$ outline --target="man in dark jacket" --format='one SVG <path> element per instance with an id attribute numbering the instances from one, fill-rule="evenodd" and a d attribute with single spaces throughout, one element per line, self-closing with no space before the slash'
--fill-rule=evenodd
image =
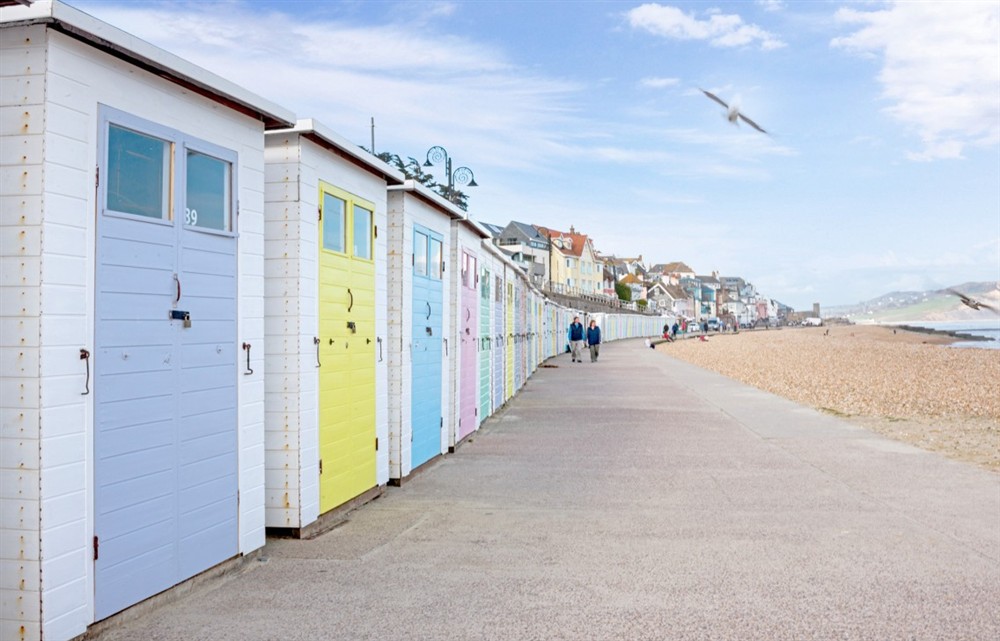
<path id="1" fill-rule="evenodd" d="M 601 343 L 601 331 L 597 324 L 596 320 L 591 320 L 589 327 L 587 330 L 587 338 L 586 340 L 590 350 L 591 362 L 595 362 L 598 360 L 599 352 L 599 347 Z"/>
<path id="2" fill-rule="evenodd" d="M 584 327 L 580 321 L 579 317 L 575 316 L 569 328 L 569 337 L 573 362 L 582 362 L 581 351 L 584 344 Z"/>

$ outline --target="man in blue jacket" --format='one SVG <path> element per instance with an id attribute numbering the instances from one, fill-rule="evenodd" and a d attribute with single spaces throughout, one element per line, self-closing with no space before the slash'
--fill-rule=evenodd
<path id="1" fill-rule="evenodd" d="M 573 362 L 582 362 L 581 351 L 584 344 L 584 328 L 578 316 L 575 316 L 569 328 L 569 338 Z"/>
<path id="2" fill-rule="evenodd" d="M 599 352 L 599 347 L 601 343 L 601 331 L 597 324 L 596 320 L 591 320 L 588 328 L 586 341 L 590 351 L 591 362 L 595 362 L 598 360 Z"/>

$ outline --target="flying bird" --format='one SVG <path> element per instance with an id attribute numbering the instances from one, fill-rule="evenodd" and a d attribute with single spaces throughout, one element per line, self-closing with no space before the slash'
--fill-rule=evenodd
<path id="1" fill-rule="evenodd" d="M 987 304 L 972 298 L 964 294 L 953 289 L 948 289 L 947 291 L 952 294 L 958 296 L 963 304 L 975 310 L 988 309 L 997 313 L 997 309 Z"/>
<path id="2" fill-rule="evenodd" d="M 738 124 L 738 119 L 743 121 L 762 133 L 770 135 L 766 131 L 752 120 L 741 113 L 736 105 L 731 106 L 712 93 L 702 89 L 700 90 L 709 98 L 724 107 L 727 111 L 726 117 L 728 121 L 734 124 Z"/>

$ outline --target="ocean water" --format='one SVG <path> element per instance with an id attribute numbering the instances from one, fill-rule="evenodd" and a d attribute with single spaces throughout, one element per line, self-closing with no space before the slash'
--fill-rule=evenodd
<path id="1" fill-rule="evenodd" d="M 910 322 L 901 324 L 925 327 L 933 329 L 957 332 L 990 338 L 990 341 L 961 341 L 954 343 L 950 347 L 969 348 L 992 349 L 1000 350 L 1000 316 L 993 315 L 992 319 L 984 320 L 925 322 Z"/>

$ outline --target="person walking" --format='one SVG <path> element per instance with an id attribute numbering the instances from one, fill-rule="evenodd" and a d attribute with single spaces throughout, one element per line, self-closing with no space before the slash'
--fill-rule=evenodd
<path id="1" fill-rule="evenodd" d="M 597 324 L 596 320 L 591 320 L 588 328 L 586 341 L 590 351 L 591 362 L 597 362 L 599 354 L 599 349 L 601 342 L 601 331 Z"/>
<path id="2" fill-rule="evenodd" d="M 575 316 L 569 327 L 569 337 L 571 349 L 571 353 L 573 362 L 582 362 L 581 350 L 585 340 L 584 331 L 584 327 L 580 321 L 579 317 Z"/>

